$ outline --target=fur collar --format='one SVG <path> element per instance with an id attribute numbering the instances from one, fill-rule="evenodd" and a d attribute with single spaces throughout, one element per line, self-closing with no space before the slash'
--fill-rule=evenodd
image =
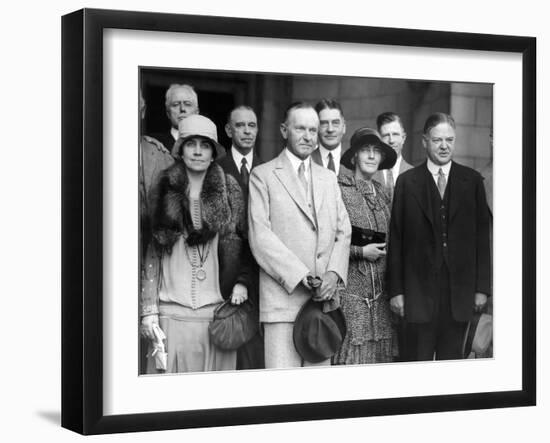
<path id="1" fill-rule="evenodd" d="M 218 234 L 223 235 L 229 231 L 236 229 L 235 222 L 238 218 L 234 216 L 230 200 L 235 191 L 234 186 L 229 181 L 219 164 L 212 163 L 206 173 L 200 196 L 202 225 L 202 229 L 196 231 L 193 227 L 189 205 L 188 192 L 188 178 L 183 161 L 178 161 L 162 173 L 159 184 L 158 202 L 153 221 L 153 234 L 159 245 L 170 249 L 181 234 L 186 234 L 188 244 L 197 244 L 206 242 Z"/>

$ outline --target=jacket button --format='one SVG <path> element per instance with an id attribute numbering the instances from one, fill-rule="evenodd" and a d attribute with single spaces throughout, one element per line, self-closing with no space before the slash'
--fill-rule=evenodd
<path id="1" fill-rule="evenodd" d="M 315 226 L 312 226 L 311 230 L 312 228 L 312 231 L 316 231 L 316 230 Z"/>
<path id="2" fill-rule="evenodd" d="M 318 253 L 317 256 L 318 260 L 319 259 L 322 257 L 322 253 Z"/>

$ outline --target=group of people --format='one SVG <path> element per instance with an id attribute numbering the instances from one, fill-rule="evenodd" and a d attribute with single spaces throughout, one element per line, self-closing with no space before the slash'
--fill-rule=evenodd
<path id="1" fill-rule="evenodd" d="M 237 106 L 229 113 L 225 130 L 233 145 L 227 151 L 219 144 L 215 123 L 200 114 L 197 95 L 190 85 L 173 85 L 166 91 L 166 111 L 172 127 L 165 134 L 142 135 L 140 150 L 141 243 L 140 331 L 148 349 L 145 373 L 158 373 L 152 350 L 161 330 L 167 358 L 163 372 L 181 372 L 292 367 L 461 358 L 464 332 L 475 310 L 482 310 L 491 294 L 490 237 L 490 216 L 481 174 L 453 161 L 457 125 L 449 114 L 435 113 L 427 118 L 422 135 L 427 160 L 414 168 L 401 157 L 407 134 L 398 115 L 389 111 L 378 116 L 376 128 L 363 127 L 355 131 L 346 150 L 341 143 L 347 127 L 342 107 L 335 100 L 321 99 L 315 106 L 299 101 L 288 106 L 279 129 L 285 146 L 276 158 L 263 163 L 255 149 L 258 127 L 256 112 L 249 106 Z M 345 333 L 336 350 L 322 360 L 309 361 L 295 346 L 295 320 L 312 300 L 326 312 L 340 310 L 345 320 Z M 220 304 L 251 304 L 260 317 L 257 334 L 236 350 L 221 349 L 213 343 L 208 329 Z"/>

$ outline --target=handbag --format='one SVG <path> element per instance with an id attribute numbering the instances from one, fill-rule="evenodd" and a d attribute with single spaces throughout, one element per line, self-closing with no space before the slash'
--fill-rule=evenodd
<path id="1" fill-rule="evenodd" d="M 258 315 L 251 302 L 247 301 L 239 305 L 233 305 L 228 298 L 214 311 L 214 317 L 208 328 L 212 343 L 219 348 L 225 350 L 236 350 L 251 339 L 255 335 L 258 330 Z"/>
<path id="2" fill-rule="evenodd" d="M 372 243 L 385 243 L 386 239 L 386 234 L 382 232 L 375 231 L 367 228 L 363 228 L 352 226 L 352 230 L 351 243 L 353 245 L 362 247 Z"/>

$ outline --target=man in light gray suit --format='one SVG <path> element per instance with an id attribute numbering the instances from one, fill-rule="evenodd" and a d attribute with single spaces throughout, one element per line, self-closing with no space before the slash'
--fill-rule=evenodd
<path id="1" fill-rule="evenodd" d="M 378 171 L 373 178 L 383 184 L 392 199 L 393 197 L 393 191 L 398 175 L 414 167 L 403 159 L 402 155 L 402 151 L 407 135 L 404 129 L 401 118 L 396 113 L 390 112 L 381 113 L 377 118 L 377 123 L 378 131 L 383 141 L 392 147 L 397 154 L 397 160 L 393 168 L 385 170 Z"/>
<path id="2" fill-rule="evenodd" d="M 295 349 L 292 336 L 294 322 L 300 309 L 312 295 L 307 276 L 318 276 L 322 278 L 322 285 L 313 300 L 320 302 L 332 300 L 339 284 L 346 284 L 351 231 L 349 219 L 341 197 L 335 174 L 311 161 L 310 155 L 317 143 L 319 120 L 316 112 L 310 105 L 303 103 L 293 103 L 287 110 L 285 120 L 280 129 L 287 146 L 278 157 L 252 170 L 249 185 L 249 238 L 251 249 L 260 267 L 260 321 L 264 323 L 265 357 L 266 368 L 296 367 L 313 364 L 303 361 Z M 330 359 L 316 364 L 329 365 Z"/>

